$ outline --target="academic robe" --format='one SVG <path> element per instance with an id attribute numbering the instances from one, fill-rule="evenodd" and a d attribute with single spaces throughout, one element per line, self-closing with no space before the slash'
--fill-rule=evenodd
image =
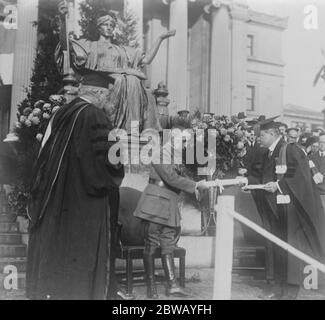
<path id="1" fill-rule="evenodd" d="M 285 195 L 289 195 L 291 200 L 289 204 L 277 204 L 276 199 L 277 193 L 264 192 L 266 201 L 265 207 L 268 212 L 273 214 L 272 220 L 274 224 L 272 228 L 275 234 L 299 250 L 321 261 L 324 259 L 324 248 L 325 244 L 324 240 L 325 220 L 321 205 L 319 194 L 313 181 L 311 175 L 307 157 L 301 149 L 295 144 L 288 144 L 286 152 L 287 164 L 287 171 L 278 183 L 281 190 Z M 288 254 L 281 249 L 277 249 L 275 261 L 275 268 L 281 278 L 291 284 L 303 285 L 304 276 L 303 271 L 304 263 L 290 254 Z M 271 156 L 265 155 L 262 183 L 266 183 L 272 181 L 277 181 L 277 176 L 275 171 L 281 149 L 284 145 L 284 141 L 280 140 L 277 145 Z"/>
<path id="2" fill-rule="evenodd" d="M 267 148 L 262 147 L 259 143 L 255 142 L 254 146 L 248 145 L 246 147 L 247 152 L 244 160 L 244 164 L 247 170 L 247 176 L 249 184 L 260 184 L 262 183 L 261 179 L 262 175 L 263 165 L 264 158 L 267 152 Z M 273 222 L 272 223 L 273 216 L 269 214 L 268 210 L 264 210 L 264 206 L 265 198 L 263 190 L 251 190 L 252 199 L 253 198 L 262 223 L 262 227 L 268 231 L 272 232 L 272 228 Z M 274 244 L 266 239 L 265 243 L 265 247 L 266 251 L 265 255 L 266 273 L 266 280 L 274 280 Z"/>
<path id="3" fill-rule="evenodd" d="M 109 145 L 107 139 L 109 132 L 112 128 L 103 111 L 79 98 L 77 98 L 69 104 L 61 108 L 54 116 L 51 135 L 41 151 L 34 169 L 34 176 L 32 188 L 32 199 L 29 205 L 30 233 L 27 267 L 27 297 L 31 299 L 105 299 L 108 289 L 115 290 L 113 273 L 114 265 L 112 257 L 116 239 L 116 230 L 118 211 L 119 195 L 118 188 L 124 175 L 123 166 L 109 164 L 108 155 Z"/>
<path id="4" fill-rule="evenodd" d="M 279 185 L 284 194 L 290 194 L 291 202 L 287 205 L 288 219 L 288 242 L 300 250 L 324 263 L 325 243 L 325 216 L 322 208 L 320 196 L 316 186 L 313 181 L 307 157 L 303 151 L 295 144 L 288 144 L 287 149 L 287 172 L 279 182 Z M 288 282 L 302 285 L 304 276 L 303 271 L 304 263 L 289 254 L 288 275 Z"/>
<path id="5" fill-rule="evenodd" d="M 9 143 L 7 143 L 0 141 L 0 183 L 1 185 L 6 184 L 13 184 L 17 179 L 17 167 L 18 165 L 17 156 L 9 145 Z"/>

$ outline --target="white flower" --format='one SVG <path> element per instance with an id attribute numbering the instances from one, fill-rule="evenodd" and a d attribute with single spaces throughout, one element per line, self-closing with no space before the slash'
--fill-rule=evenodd
<path id="1" fill-rule="evenodd" d="M 43 134 L 40 133 L 36 135 L 36 139 L 40 142 L 41 142 L 43 138 Z"/>
<path id="2" fill-rule="evenodd" d="M 51 110 L 51 104 L 49 103 L 45 103 L 43 106 L 43 110 L 46 111 L 47 111 Z"/>
<path id="3" fill-rule="evenodd" d="M 59 110 L 60 108 L 60 106 L 55 106 L 52 110 L 52 114 L 53 114 Z"/>
<path id="4" fill-rule="evenodd" d="M 31 120 L 27 119 L 25 123 L 25 124 L 27 127 L 31 127 L 32 123 Z"/>
<path id="5" fill-rule="evenodd" d="M 201 129 L 198 133 L 197 131 L 196 140 L 198 142 L 203 142 L 204 140 L 204 131 L 203 133 Z"/>
<path id="6" fill-rule="evenodd" d="M 32 124 L 37 125 L 40 123 L 40 119 L 37 117 L 33 117 L 31 120 Z"/>
<path id="7" fill-rule="evenodd" d="M 28 115 L 27 119 L 31 121 L 34 116 L 32 112 L 31 114 Z"/>
<path id="8" fill-rule="evenodd" d="M 21 117 L 20 115 L 20 121 L 21 123 L 25 123 L 26 119 L 27 120 L 26 116 L 22 115 Z"/>
<path id="9" fill-rule="evenodd" d="M 47 113 L 43 113 L 43 118 L 45 119 L 49 119 L 51 116 Z"/>
<path id="10" fill-rule="evenodd" d="M 21 128 L 22 126 L 23 125 L 19 122 L 16 122 L 15 124 L 16 128 Z"/>
<path id="11" fill-rule="evenodd" d="M 51 95 L 49 98 L 50 101 L 54 103 L 58 103 L 60 104 L 64 101 L 64 97 L 61 95 Z"/>
<path id="12" fill-rule="evenodd" d="M 33 110 L 29 107 L 27 107 L 23 110 L 23 114 L 26 116 L 28 116 L 32 111 Z"/>
<path id="13" fill-rule="evenodd" d="M 34 114 L 32 115 L 39 115 L 41 113 L 41 109 L 37 108 L 35 108 L 32 113 Z"/>
<path id="14" fill-rule="evenodd" d="M 244 143 L 241 141 L 239 141 L 237 145 L 237 148 L 240 150 L 244 148 Z"/>
<path id="15" fill-rule="evenodd" d="M 40 108 L 41 106 L 42 105 L 46 102 L 42 100 L 37 101 L 34 105 L 34 108 Z"/>

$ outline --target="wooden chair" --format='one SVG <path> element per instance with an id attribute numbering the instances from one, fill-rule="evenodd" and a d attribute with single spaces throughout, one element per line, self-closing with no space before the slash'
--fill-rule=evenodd
<path id="1" fill-rule="evenodd" d="M 118 259 L 126 260 L 126 271 L 117 273 L 119 280 L 126 285 L 127 294 L 131 294 L 133 290 L 133 284 L 138 283 L 145 283 L 144 270 L 134 270 L 133 265 L 133 260 L 139 259 L 143 259 L 144 247 L 144 228 L 141 220 L 133 216 L 133 213 L 140 198 L 141 192 L 132 188 L 122 187 L 120 190 L 119 226 L 118 233 L 118 245 L 116 257 Z M 179 277 L 180 285 L 184 287 L 185 285 L 185 262 L 186 250 L 183 248 L 177 248 L 174 252 L 174 257 L 179 259 Z M 161 250 L 158 248 L 153 258 L 161 258 Z M 157 279 L 158 282 L 161 279 Z"/>
<path id="2" fill-rule="evenodd" d="M 134 283 L 138 283 L 145 284 L 145 275 L 144 270 L 133 270 L 133 260 L 138 259 L 143 259 L 144 246 L 124 246 L 121 242 L 117 255 L 117 259 L 122 259 L 126 261 L 126 271 L 116 275 L 120 278 L 120 282 L 126 286 L 126 290 L 127 294 L 132 294 L 133 288 Z M 180 286 L 185 287 L 185 263 L 186 249 L 179 247 L 177 247 L 174 252 L 174 258 L 179 258 L 179 280 Z M 156 250 L 154 255 L 154 259 L 161 258 L 161 252 L 160 248 Z M 157 281 L 164 280 L 164 279 L 155 278 Z M 137 277 L 139 279 L 133 279 Z"/>

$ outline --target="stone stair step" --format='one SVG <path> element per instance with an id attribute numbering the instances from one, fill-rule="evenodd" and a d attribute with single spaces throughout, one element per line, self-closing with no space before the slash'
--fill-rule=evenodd
<path id="1" fill-rule="evenodd" d="M 3 273 L 4 268 L 7 266 L 12 265 L 16 267 L 17 267 L 18 272 L 25 272 L 26 270 L 27 261 L 26 257 L 22 257 L 16 258 L 7 257 L 5 258 L 0 258 L 0 273 Z"/>
<path id="2" fill-rule="evenodd" d="M 18 215 L 12 214 L 0 214 L 0 223 L 3 222 L 16 222 L 17 216 Z"/>
<path id="3" fill-rule="evenodd" d="M 245 254 L 254 253 L 258 251 L 265 251 L 265 247 L 261 246 L 251 245 L 238 245 L 234 244 L 234 254 Z"/>
<path id="4" fill-rule="evenodd" d="M 24 273 L 18 273 L 18 286 L 17 290 L 21 290 L 26 288 L 26 274 Z M 7 276 L 8 278 L 8 274 L 5 274 L 1 273 L 0 276 L 0 291 L 14 291 L 15 289 L 13 288 L 9 290 L 7 289 L 9 288 L 5 288 L 5 281 Z M 12 283 L 11 280 L 10 282 Z"/>
<path id="5" fill-rule="evenodd" d="M 264 268 L 265 262 L 265 248 L 260 246 L 235 246 L 234 248 L 233 261 L 233 267 L 236 268 L 248 268 L 246 269 L 256 268 L 260 269 Z"/>
<path id="6" fill-rule="evenodd" d="M 22 245 L 0 245 L 0 257 L 25 257 L 27 253 L 27 249 L 25 245 L 21 244 Z"/>
<path id="7" fill-rule="evenodd" d="M 0 225 L 0 233 L 12 233 L 19 232 L 18 224 L 15 222 L 1 222 Z"/>
<path id="8" fill-rule="evenodd" d="M 0 233 L 0 244 L 22 244 L 22 235 L 18 233 Z"/>

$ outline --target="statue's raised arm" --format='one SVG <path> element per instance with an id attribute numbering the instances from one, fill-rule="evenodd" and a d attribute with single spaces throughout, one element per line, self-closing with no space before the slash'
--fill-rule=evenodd
<path id="1" fill-rule="evenodd" d="M 166 33 L 162 34 L 157 40 L 154 44 L 152 48 L 145 56 L 142 61 L 143 64 L 150 64 L 153 60 L 158 52 L 161 44 L 164 40 L 169 38 L 170 37 L 174 37 L 176 33 L 176 30 L 171 30 Z"/>

